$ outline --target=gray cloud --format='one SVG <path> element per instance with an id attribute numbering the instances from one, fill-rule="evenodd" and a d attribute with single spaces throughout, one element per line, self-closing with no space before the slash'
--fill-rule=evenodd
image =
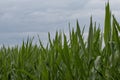
<path id="1" fill-rule="evenodd" d="M 71 23 L 71 27 L 75 26 L 75 22 L 78 18 L 81 25 L 81 26 L 90 24 L 89 23 L 89 18 L 92 14 L 94 20 L 103 24 L 105 2 L 107 2 L 107 0 L 67 0 L 45 0 L 47 1 L 39 0 L 3 0 L 5 1 L 0 1 L 0 40 L 0 44 L 5 43 L 9 43 L 9 39 L 11 40 L 15 39 L 17 44 L 17 40 L 18 42 L 19 43 L 21 39 L 26 37 L 24 35 L 28 34 L 32 36 L 32 34 L 38 34 L 36 33 L 43 34 L 41 33 L 47 34 L 47 32 L 53 32 L 53 33 L 57 30 L 62 29 L 63 31 L 63 28 L 65 32 L 68 32 L 68 25 L 69 21 Z M 119 16 L 119 11 L 120 5 L 119 7 L 120 2 L 119 0 L 113 1 L 115 0 L 110 0 L 110 2 L 113 12 L 116 16 Z M 23 35 L 20 34 L 23 33 L 25 34 Z M 88 27 L 89 26 L 85 27 L 88 28 Z M 40 35 L 41 37 L 43 36 L 41 35 Z M 25 32 L 30 32 L 28 33 Z M 7 41 L 5 40 L 8 39 Z M 43 39 L 45 39 L 44 37 Z"/>

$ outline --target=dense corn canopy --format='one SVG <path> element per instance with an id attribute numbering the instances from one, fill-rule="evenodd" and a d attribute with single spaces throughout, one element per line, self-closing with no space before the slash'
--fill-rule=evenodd
<path id="1" fill-rule="evenodd" d="M 105 13 L 104 33 L 101 32 L 100 28 L 95 25 L 92 21 L 92 16 L 90 19 L 90 25 L 89 29 L 88 38 L 86 42 L 83 37 L 84 31 L 84 29 L 81 31 L 78 21 L 77 20 L 76 26 L 77 26 L 76 30 L 73 29 L 69 31 L 69 40 L 67 37 L 64 33 L 60 32 L 56 32 L 56 37 L 52 40 L 51 41 L 50 34 L 48 34 L 48 38 L 49 40 L 48 44 L 45 48 L 39 38 L 39 41 L 40 45 L 35 44 L 34 46 L 32 43 L 33 39 L 28 39 L 27 42 L 22 41 L 24 42 L 23 43 L 21 47 L 15 46 L 17 47 L 10 47 L 6 48 L 3 46 L 0 50 L 0 80 L 119 80 L 120 78 L 120 35 L 119 37 L 120 30 L 120 26 L 115 17 L 111 13 L 109 5 L 109 3 L 106 4 Z M 102 46 L 103 42 L 105 43 L 105 46 Z M 112 22 L 111 20 L 112 17 Z"/>

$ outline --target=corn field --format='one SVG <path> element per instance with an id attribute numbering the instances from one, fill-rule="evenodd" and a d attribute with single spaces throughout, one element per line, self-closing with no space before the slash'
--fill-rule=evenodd
<path id="1" fill-rule="evenodd" d="M 43 45 L 41 40 L 39 38 L 39 44 L 40 45 L 36 44 L 33 45 L 33 39 L 27 39 L 27 41 L 22 43 L 21 47 L 16 46 L 14 47 L 7 47 L 7 48 L 3 46 L 0 48 L 0 80 L 119 80 L 120 78 L 120 34 L 120 26 L 113 14 L 111 14 L 109 3 L 107 3 L 105 7 L 104 31 L 102 32 L 99 25 L 98 27 L 92 20 L 92 16 L 90 19 L 89 33 L 88 34 L 87 40 L 84 40 L 83 36 L 84 32 L 84 29 L 81 30 L 78 21 L 76 23 L 76 30 L 72 29 L 69 28 L 69 40 L 67 37 L 64 32 L 56 32 L 55 38 L 51 40 L 50 33 L 48 33 L 48 38 L 49 40 L 47 46 Z"/>

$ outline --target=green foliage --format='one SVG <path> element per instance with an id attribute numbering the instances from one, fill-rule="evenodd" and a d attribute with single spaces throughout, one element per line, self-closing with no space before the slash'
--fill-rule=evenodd
<path id="1" fill-rule="evenodd" d="M 60 32 L 56 32 L 55 38 L 52 40 L 50 36 L 50 33 L 48 33 L 48 39 L 49 39 L 48 43 L 46 47 L 44 47 L 40 39 L 39 40 L 39 44 L 41 45 L 35 44 L 33 44 L 33 39 L 27 38 L 27 42 L 23 42 L 21 47 L 16 46 L 11 48 L 11 47 L 6 48 L 3 46 L 0 50 L 0 80 L 119 80 L 120 78 L 120 62 L 119 64 L 120 58 L 120 35 L 119 37 L 120 30 L 120 26 L 115 17 L 111 15 L 110 9 L 109 7 L 109 3 L 107 3 L 106 8 L 105 20 L 104 33 L 101 32 L 100 28 L 96 26 L 96 23 L 93 23 L 92 18 L 91 16 L 90 21 L 90 25 L 89 29 L 88 38 L 86 42 L 83 37 L 84 31 L 84 29 L 81 31 L 78 21 L 77 20 L 76 26 L 76 30 L 72 29 L 73 30 L 69 29 L 69 40 L 68 38 L 65 34 L 65 33 Z M 105 46 L 102 46 L 103 42 L 103 37 L 104 39 Z M 104 34 L 104 36 L 101 35 Z M 112 22 L 111 20 L 112 17 Z"/>
<path id="2" fill-rule="evenodd" d="M 106 11 L 105 16 L 104 29 L 104 38 L 105 44 L 106 46 L 109 41 L 110 41 L 111 33 L 111 13 L 109 3 L 107 3 L 105 11 Z"/>

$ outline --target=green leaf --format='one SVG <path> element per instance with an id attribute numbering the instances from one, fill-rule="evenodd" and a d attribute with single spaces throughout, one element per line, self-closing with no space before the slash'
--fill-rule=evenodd
<path id="1" fill-rule="evenodd" d="M 119 32 L 120 32 L 120 26 L 115 17 L 114 16 L 113 14 L 113 20 Z"/>
<path id="2" fill-rule="evenodd" d="M 92 20 L 92 16 L 90 19 L 90 24 L 88 37 L 88 51 L 90 55 L 92 53 L 93 41 L 93 27 Z"/>
<path id="3" fill-rule="evenodd" d="M 104 40 L 106 46 L 107 44 L 110 40 L 111 34 L 111 13 L 109 5 L 109 3 L 107 3 L 105 13 L 106 11 L 105 16 L 104 29 Z"/>
<path id="4" fill-rule="evenodd" d="M 81 30 L 77 19 L 77 31 L 76 31 L 78 36 L 79 42 L 83 51 L 83 53 L 87 54 L 86 53 L 85 45 L 82 35 Z"/>
<path id="5" fill-rule="evenodd" d="M 112 40 L 118 43 L 119 43 L 119 39 L 117 27 L 115 24 L 115 21 L 113 19 L 113 29 Z"/>

